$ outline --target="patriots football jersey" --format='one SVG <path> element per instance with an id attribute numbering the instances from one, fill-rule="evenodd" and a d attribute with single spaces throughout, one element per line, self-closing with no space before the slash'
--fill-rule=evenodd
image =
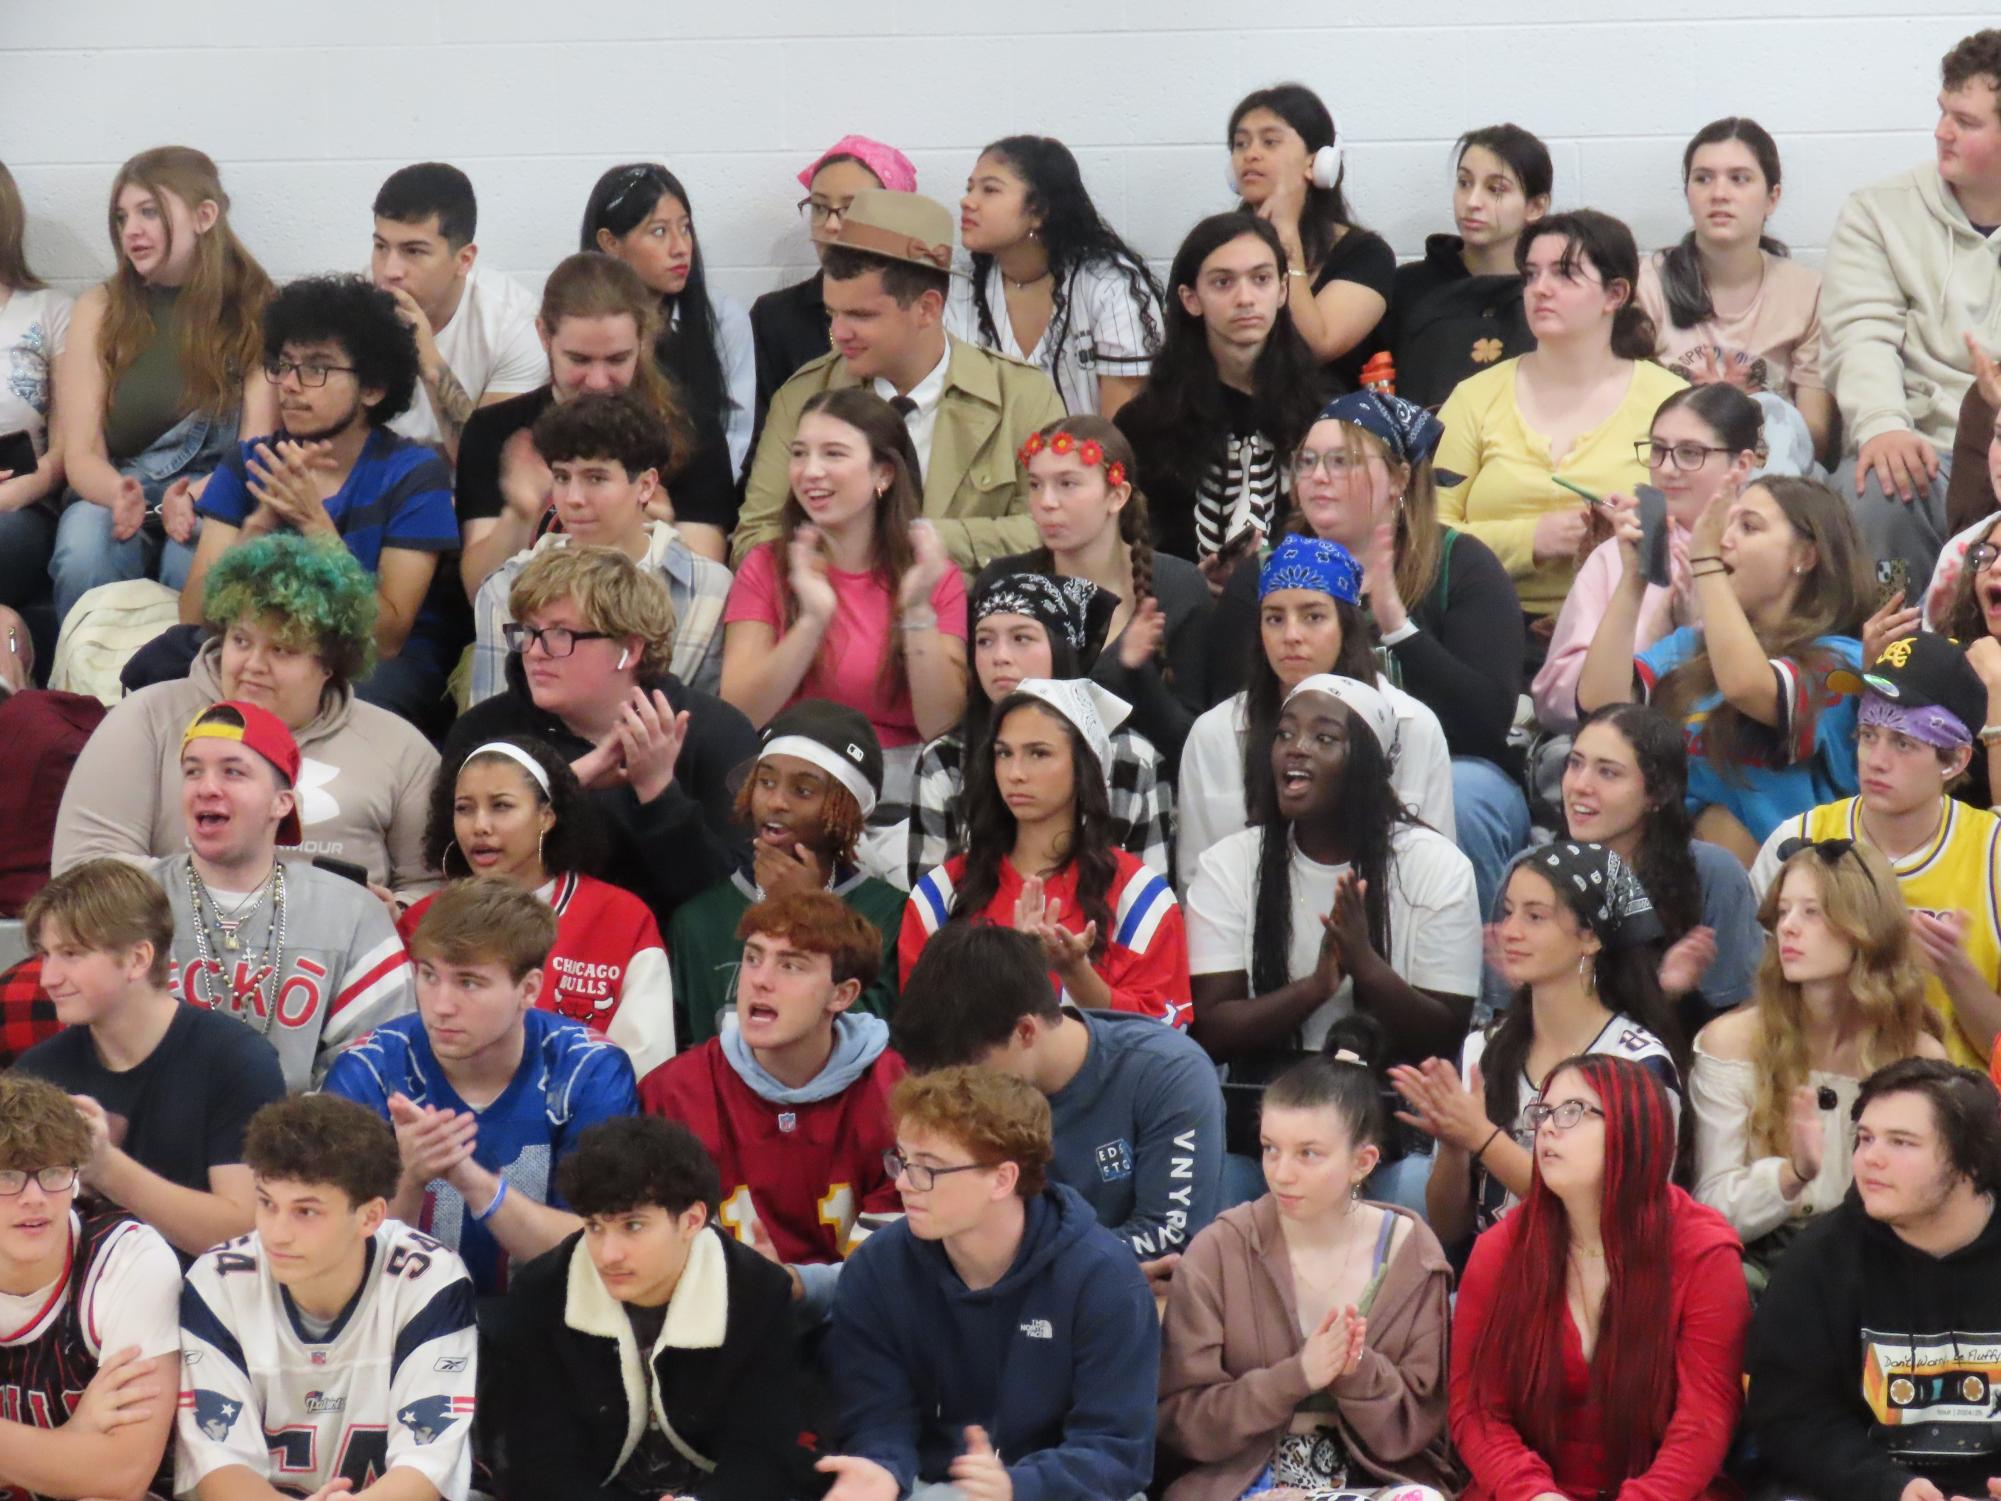
<path id="1" fill-rule="evenodd" d="M 241 1464 L 282 1493 L 307 1497 L 336 1477 L 346 1477 L 357 1493 L 398 1465 L 416 1468 L 447 1501 L 464 1501 L 470 1484 L 470 1434 L 476 1374 L 476 1337 L 472 1283 L 457 1256 L 433 1239 L 391 1219 L 369 1240 L 361 1287 L 322 1336 L 309 1331 L 287 1291 L 272 1276 L 255 1232 L 206 1252 L 188 1271 L 182 1295 L 182 1366 L 176 1432 L 176 1491 L 187 1496 L 206 1475 Z"/>

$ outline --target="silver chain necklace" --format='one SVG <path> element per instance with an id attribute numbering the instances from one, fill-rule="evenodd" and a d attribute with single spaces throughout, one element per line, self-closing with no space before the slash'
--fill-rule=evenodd
<path id="1" fill-rule="evenodd" d="M 225 923 L 214 896 L 200 876 L 190 854 L 184 866 L 194 918 L 194 935 L 199 965 L 229 991 L 231 1012 L 267 1035 L 275 1018 L 283 960 L 287 902 L 283 861 L 274 861 L 272 874 L 253 897 L 239 903 Z M 267 893 L 274 905 L 266 934 L 262 964 L 249 981 L 249 995 L 262 1000 L 261 1015 L 246 1015 L 241 1004 L 243 997 L 217 957 L 210 936 L 211 917 L 223 937 L 223 949 L 233 953 L 241 949 L 236 930 L 260 909 Z"/>

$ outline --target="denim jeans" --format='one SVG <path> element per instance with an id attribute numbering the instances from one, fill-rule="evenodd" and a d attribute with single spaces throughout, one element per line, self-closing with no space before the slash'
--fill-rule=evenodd
<path id="1" fill-rule="evenodd" d="M 1482 922 L 1492 910 L 1499 886 L 1511 860 L 1527 846 L 1532 832 L 1527 798 L 1519 782 L 1489 760 L 1467 756 L 1453 756 L 1451 766 L 1457 844 L 1472 862 Z"/>
<path id="2" fill-rule="evenodd" d="M 58 621 L 65 619 L 83 593 L 99 585 L 149 577 L 177 590 L 185 583 L 193 558 L 192 545 L 171 542 L 159 530 L 155 513 L 168 486 L 179 477 L 198 478 L 213 471 L 236 440 L 236 415 L 219 418 L 199 411 L 184 418 L 140 454 L 115 464 L 120 474 L 140 480 L 148 510 L 148 524 L 123 542 L 113 539 L 111 510 L 68 491 L 57 527 L 50 568 Z"/>

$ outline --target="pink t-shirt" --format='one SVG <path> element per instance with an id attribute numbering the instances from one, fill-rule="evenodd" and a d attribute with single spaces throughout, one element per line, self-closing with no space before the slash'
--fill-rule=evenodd
<path id="1" fill-rule="evenodd" d="M 836 611 L 816 660 L 790 701 L 818 697 L 848 705 L 867 714 L 884 749 L 914 744 L 919 740 L 907 688 L 893 699 L 885 693 L 880 678 L 884 649 L 893 628 L 895 594 L 871 573 L 855 573 L 829 568 L 828 577 L 836 595 Z M 723 622 L 760 621 L 783 634 L 776 542 L 755 547 L 739 566 L 724 612 Z M 962 574 L 951 566 L 932 591 L 939 631 L 965 641 L 967 604 Z"/>
<path id="2" fill-rule="evenodd" d="M 1749 365 L 1750 390 L 1766 390 L 1791 400 L 1799 388 L 1823 389 L 1826 381 L 1821 369 L 1820 272 L 1788 258 L 1764 253 L 1765 273 L 1762 289 L 1742 314 L 1728 320 L 1714 319 L 1691 328 L 1676 328 L 1668 315 L 1659 270 L 1660 251 L 1641 263 L 1637 299 L 1657 324 L 1657 359 L 1671 370 L 1692 381 L 1700 372 L 1705 351 L 1719 358 L 1736 357 Z"/>

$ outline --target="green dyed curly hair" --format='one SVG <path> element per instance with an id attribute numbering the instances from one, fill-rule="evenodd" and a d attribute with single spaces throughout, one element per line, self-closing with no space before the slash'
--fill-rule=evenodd
<path id="1" fill-rule="evenodd" d="M 317 654 L 336 684 L 345 685 L 362 677 L 372 667 L 377 606 L 376 584 L 339 540 L 317 541 L 293 534 L 272 534 L 229 549 L 213 564 L 206 577 L 203 601 L 206 624 L 218 632 L 249 616 L 275 629 L 284 644 Z"/>

